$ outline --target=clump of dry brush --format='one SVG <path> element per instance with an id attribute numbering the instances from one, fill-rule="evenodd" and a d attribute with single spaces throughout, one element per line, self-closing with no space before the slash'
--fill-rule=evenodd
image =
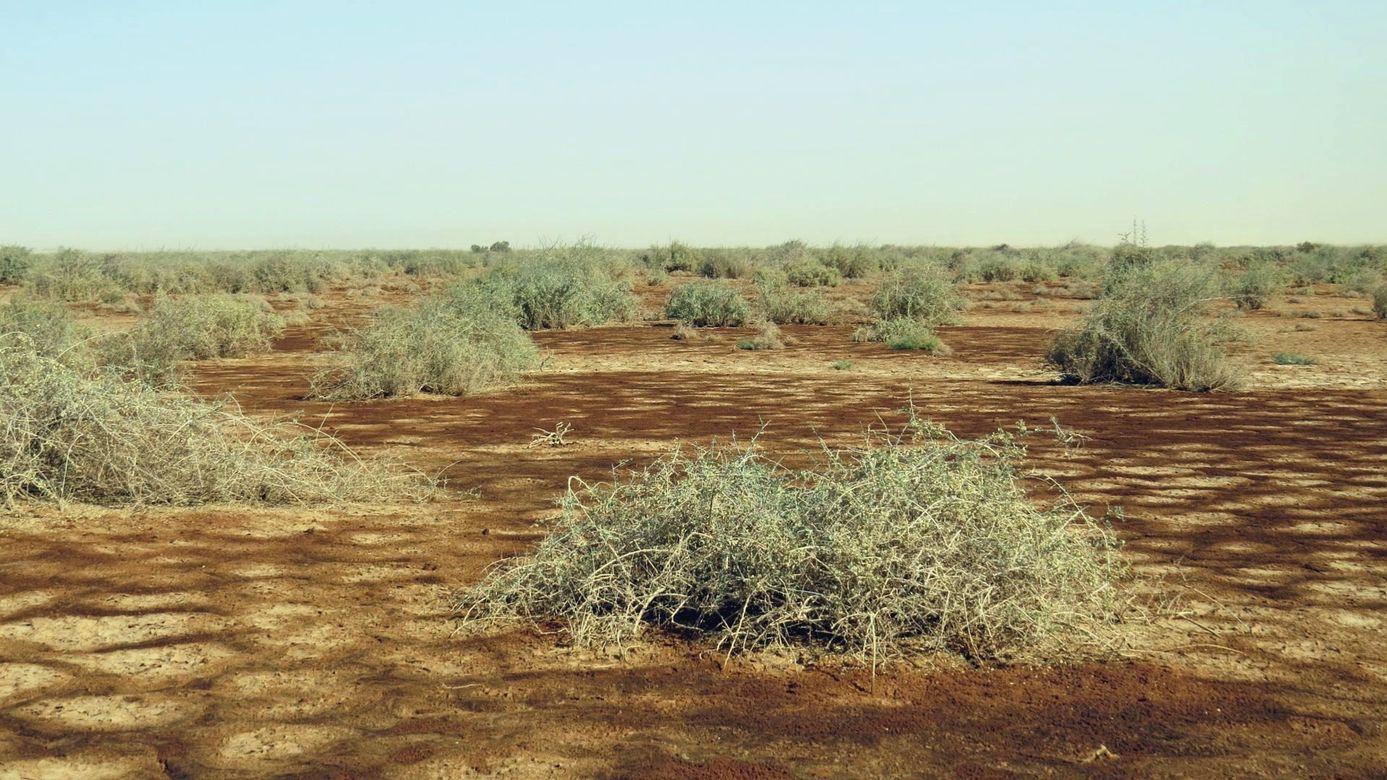
<path id="1" fill-rule="evenodd" d="M 870 307 L 877 315 L 875 321 L 858 329 L 853 336 L 854 341 L 880 341 L 892 349 L 913 350 L 946 354 L 950 351 L 934 331 L 936 327 L 953 321 L 965 305 L 956 285 L 931 268 L 913 267 L 900 270 L 885 279 L 870 301 Z"/>
<path id="2" fill-rule="evenodd" d="M 613 483 L 571 489 L 562 500 L 559 524 L 532 555 L 504 562 L 460 598 L 457 606 L 466 626 L 508 621 L 560 622 L 578 645 L 619 644 L 638 639 L 650 626 L 709 637 L 726 653 L 787 644 L 816 644 L 875 664 L 912 652 L 951 651 L 975 660 L 1066 658 L 1100 642 L 1121 606 L 1116 584 L 1125 571 L 1112 530 L 1066 499 L 1055 506 L 1037 506 L 1024 491 L 1024 444 L 1006 432 L 975 440 L 961 440 L 940 427 L 916 420 L 900 435 L 871 434 L 860 448 L 825 450 L 821 466 L 804 470 L 786 469 L 751 446 L 677 451 L 640 471 L 614 474 Z"/>
<path id="3" fill-rule="evenodd" d="M 1227 355 L 1226 345 L 1239 335 L 1225 320 L 1209 316 L 1210 306 L 1220 295 L 1216 269 L 1185 261 L 1162 260 L 1134 264 L 1125 268 L 1111 267 L 1103 292 L 1078 328 L 1060 333 L 1046 357 L 1066 378 L 1081 383 L 1112 382 L 1198 391 L 1233 389 L 1241 383 L 1242 371 Z"/>
<path id="4" fill-rule="evenodd" d="M 161 392 L 126 366 L 103 363 L 55 309 L 13 308 L 0 315 L 0 501 L 9 506 L 22 499 L 45 499 L 109 505 L 190 505 L 212 503 L 307 503 L 353 501 L 393 501 L 426 496 L 427 483 L 397 470 L 359 460 L 336 440 L 291 423 L 263 424 L 225 406 L 177 392 Z"/>
<path id="5" fill-rule="evenodd" d="M 514 308 L 479 286 L 464 282 L 425 300 L 413 309 L 389 307 L 379 312 L 373 322 L 347 336 L 335 364 L 312 379 L 315 397 L 346 400 L 408 395 L 425 392 L 449 395 L 468 395 L 515 383 L 524 372 L 539 367 L 540 351 L 517 322 Z"/>
<path id="6" fill-rule="evenodd" d="M 284 330 L 285 322 L 262 297 L 225 294 L 208 294 L 174 298 L 160 295 L 152 308 L 130 331 L 102 338 L 100 347 L 107 362 L 137 366 L 148 379 L 171 374 L 180 361 L 228 357 L 244 357 L 269 351 L 273 341 Z"/>

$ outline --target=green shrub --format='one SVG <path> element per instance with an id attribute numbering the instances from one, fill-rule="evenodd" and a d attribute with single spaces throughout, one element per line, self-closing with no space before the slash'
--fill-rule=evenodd
<path id="1" fill-rule="evenodd" d="M 1080 327 L 1060 333 L 1046 357 L 1068 379 L 1082 383 L 1109 382 L 1159 386 L 1198 391 L 1236 388 L 1241 372 L 1231 364 L 1223 346 L 1233 335 L 1224 322 L 1211 320 L 1205 315 L 1209 303 L 1216 295 L 1216 278 L 1212 271 L 1180 261 L 1166 261 L 1130 268 L 1119 279 L 1110 279 L 1110 288 L 1095 301 Z"/>
<path id="2" fill-rule="evenodd" d="M 337 365 L 319 373 L 312 381 L 314 397 L 355 400 L 426 392 L 447 395 L 469 395 L 518 382 L 522 373 L 539 367 L 539 349 L 516 321 L 515 314 L 506 301 L 498 302 L 489 290 L 475 284 L 460 283 L 441 294 L 422 301 L 415 309 L 388 307 L 378 311 L 373 322 L 345 337 Z"/>
<path id="3" fill-rule="evenodd" d="M 631 320 L 638 312 L 638 301 L 621 269 L 603 249 L 586 245 L 557 247 L 496 266 L 484 284 L 493 294 L 512 303 L 521 326 L 528 330 L 582 327 Z"/>
<path id="4" fill-rule="evenodd" d="M 665 307 L 665 316 L 695 327 L 705 327 L 740 326 L 746 323 L 750 315 L 750 305 L 733 287 L 717 282 L 694 282 L 676 287 L 671 293 Z"/>
<path id="5" fill-rule="evenodd" d="M 1102 640 L 1120 607 L 1116 584 L 1125 573 L 1112 531 L 1072 503 L 1038 507 L 1023 488 L 1025 447 L 1013 436 L 998 434 L 974 441 L 959 440 L 938 427 L 916 421 L 907 437 L 875 435 L 863 447 L 826 453 L 821 465 L 793 472 L 751 447 L 675 452 L 639 472 L 615 474 L 611 484 L 580 485 L 565 495 L 558 524 L 532 555 L 500 564 L 457 603 L 465 626 L 485 626 L 497 621 L 562 622 L 574 642 L 583 645 L 622 644 L 639 638 L 650 626 L 706 636 L 728 653 L 793 643 L 820 645 L 877 664 L 916 652 L 951 651 L 976 660 L 1056 660 L 1073 658 Z"/>
<path id="6" fill-rule="evenodd" d="M 871 299 L 869 305 L 879 318 L 888 320 L 901 319 L 919 320 L 930 326 L 951 322 L 964 307 L 964 303 L 956 285 L 932 269 L 915 267 L 895 272 L 886 278 Z"/>
<path id="7" fill-rule="evenodd" d="M 835 361 L 832 365 L 832 368 L 839 371 L 848 370 L 854 367 L 854 363 L 849 360 L 840 360 Z"/>
<path id="8" fill-rule="evenodd" d="M 854 341 L 863 342 L 883 342 L 889 348 L 897 350 L 918 350 L 930 353 L 948 353 L 949 349 L 929 326 L 924 321 L 913 319 L 896 318 L 878 320 L 872 324 L 858 329 L 853 336 Z"/>
<path id="9" fill-rule="evenodd" d="M 0 284 L 17 284 L 24 279 L 32 265 L 32 253 L 27 247 L 13 245 L 0 246 Z"/>
<path id="10" fill-rule="evenodd" d="M 833 306 L 821 292 L 797 290 L 769 281 L 758 284 L 759 296 L 759 306 L 765 318 L 774 324 L 804 324 L 821 325 L 828 324 L 833 318 Z"/>
<path id="11" fill-rule="evenodd" d="M 286 292 L 295 293 L 310 292 L 315 293 L 323 291 L 327 286 L 326 273 L 322 273 L 323 269 L 287 256 L 274 255 L 264 258 L 254 263 L 248 270 L 251 278 L 254 291 L 265 293 L 275 293 Z"/>
<path id="12" fill-rule="evenodd" d="M 823 253 L 822 262 L 836 269 L 843 278 L 859 279 L 867 277 L 881 270 L 881 262 L 872 249 L 864 245 L 857 245 L 849 247 L 835 244 Z"/>
<path id="13" fill-rule="evenodd" d="M 1231 284 L 1231 293 L 1234 301 L 1238 308 L 1251 311 L 1262 309 L 1272 296 L 1280 292 L 1283 287 L 1283 282 L 1277 268 L 1265 263 L 1259 263 L 1251 266 Z"/>
<path id="14" fill-rule="evenodd" d="M 285 326 L 284 322 L 263 299 L 225 294 L 211 294 L 177 298 L 159 297 L 151 310 L 128 334 L 131 351 L 143 360 L 158 363 L 172 363 L 182 360 L 201 360 L 223 357 L 244 357 L 268 351 Z"/>
<path id="15" fill-rule="evenodd" d="M 422 498 L 420 486 L 342 452 L 340 443 L 290 424 L 267 425 L 192 397 L 157 392 L 151 386 L 90 365 L 76 365 L 39 352 L 33 344 L 12 334 L 0 336 L 0 497 L 7 506 L 27 497 L 108 505 L 186 505 L 235 502 L 284 504 Z"/>
<path id="16" fill-rule="evenodd" d="M 835 286 L 841 282 L 841 276 L 837 269 L 823 264 L 815 260 L 803 260 L 786 266 L 784 270 L 789 283 L 799 287 L 812 287 Z"/>
<path id="17" fill-rule="evenodd" d="M 1107 275 L 1115 279 L 1120 279 L 1128 271 L 1145 268 L 1151 265 L 1157 258 L 1155 250 L 1149 247 L 1123 242 L 1114 247 L 1110 258 L 1107 264 Z"/>
<path id="18" fill-rule="evenodd" d="M 997 255 L 992 255 L 977 263 L 977 274 L 983 281 L 992 282 L 1012 282 L 1020 276 L 1019 265 L 1013 258 Z"/>
<path id="19" fill-rule="evenodd" d="M 1387 283 L 1383 283 L 1376 288 L 1373 292 L 1373 311 L 1379 319 L 1387 319 Z"/>
<path id="20" fill-rule="evenodd" d="M 1279 365 L 1313 365 L 1316 361 L 1312 358 L 1302 355 L 1291 353 L 1280 353 L 1274 356 L 1273 362 Z"/>
<path id="21" fill-rule="evenodd" d="M 1021 263 L 1018 268 L 1018 274 L 1023 281 L 1031 283 L 1054 281 L 1059 278 L 1059 273 L 1055 267 L 1041 260 L 1033 258 Z"/>
<path id="22" fill-rule="evenodd" d="M 676 241 L 664 246 L 656 245 L 641 253 L 639 260 L 648 267 L 659 268 L 670 272 L 677 271 L 693 272 L 699 269 L 703 258 L 701 251 Z"/>
<path id="23" fill-rule="evenodd" d="M 63 305 L 47 301 L 12 298 L 0 307 L 0 336 L 8 339 L 6 343 L 27 345 L 40 355 L 70 365 L 86 365 L 90 359 L 90 346 L 95 337 L 88 330 L 77 325 Z"/>
<path id="24" fill-rule="evenodd" d="M 753 267 L 748 258 L 738 250 L 724 249 L 703 249 L 697 271 L 701 276 L 715 279 L 722 278 L 733 279 L 742 278 L 752 275 Z"/>
<path id="25" fill-rule="evenodd" d="M 1383 283 L 1383 275 L 1374 268 L 1359 268 L 1344 276 L 1340 286 L 1344 293 L 1350 295 L 1366 295 L 1370 293 Z"/>
<path id="26" fill-rule="evenodd" d="M 70 302 L 94 300 L 117 285 L 102 273 L 102 264 L 94 257 L 74 249 L 62 249 L 42 263 L 36 262 L 28 274 L 28 287 L 35 295 Z"/>

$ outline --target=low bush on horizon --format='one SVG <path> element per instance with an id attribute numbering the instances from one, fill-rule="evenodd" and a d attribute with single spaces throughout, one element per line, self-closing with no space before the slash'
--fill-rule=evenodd
<path id="1" fill-rule="evenodd" d="M 1268 264 L 1260 263 L 1250 267 L 1231 283 L 1230 292 L 1234 301 L 1238 308 L 1249 311 L 1259 310 L 1265 307 L 1270 298 L 1280 292 L 1284 286 L 1280 275 L 1275 268 Z"/>
<path id="2" fill-rule="evenodd" d="M 1208 308 L 1218 294 L 1218 279 L 1214 270 L 1180 261 L 1135 262 L 1106 280 L 1104 290 L 1078 327 L 1061 332 L 1050 349 L 1046 359 L 1066 378 L 1077 383 L 1116 383 L 1159 386 L 1194 391 L 1233 389 L 1240 384 L 1242 371 L 1231 362 L 1224 346 L 1236 336 L 1225 321 L 1209 317 Z"/>
<path id="3" fill-rule="evenodd" d="M 463 282 L 428 298 L 414 308 L 383 307 L 369 324 L 344 336 L 335 364 L 317 374 L 312 381 L 312 397 L 331 400 L 359 400 L 424 393 L 464 396 L 515 384 L 524 372 L 539 368 L 539 348 L 517 322 L 514 310 L 479 285 Z"/>
<path id="4" fill-rule="evenodd" d="M 837 270 L 842 277 L 848 279 L 861 279 L 866 278 L 880 271 L 883 266 L 880 252 L 863 244 L 848 246 L 835 244 L 822 253 L 821 262 Z"/>
<path id="5" fill-rule="evenodd" d="M 735 327 L 743 325 L 749 320 L 751 312 L 750 304 L 732 287 L 726 284 L 712 281 L 697 281 L 681 285 L 673 289 L 665 305 L 665 316 L 693 327 Z"/>
<path id="6" fill-rule="evenodd" d="M 482 283 L 493 295 L 511 302 L 520 325 L 527 330 L 564 329 L 632 320 L 637 313 L 638 301 L 625 274 L 625 266 L 601 248 L 585 244 L 561 246 L 511 259 L 494 267 Z"/>
<path id="7" fill-rule="evenodd" d="M 1095 650 L 1122 607 L 1117 584 L 1126 572 L 1112 529 L 1067 500 L 1054 506 L 1037 505 L 1026 495 L 1025 447 L 1017 435 L 1001 433 L 975 440 L 961 440 L 938 426 L 914 420 L 903 435 L 872 434 L 863 446 L 823 452 L 815 466 L 793 471 L 751 446 L 675 451 L 640 471 L 614 472 L 610 483 L 590 485 L 574 479 L 552 530 L 531 555 L 502 562 L 460 597 L 457 608 L 466 626 L 484 627 L 499 622 L 560 623 L 573 643 L 586 646 L 621 645 L 636 641 L 652 629 L 706 638 L 728 654 L 790 644 L 856 656 L 873 666 L 917 653 L 952 652 L 976 661 L 1065 661 Z"/>
<path id="8" fill-rule="evenodd" d="M 806 258 L 788 265 L 783 269 L 787 280 L 791 284 L 798 287 L 814 287 L 835 286 L 841 283 L 842 277 L 837 268 L 824 264 L 816 259 L 810 259 Z"/>

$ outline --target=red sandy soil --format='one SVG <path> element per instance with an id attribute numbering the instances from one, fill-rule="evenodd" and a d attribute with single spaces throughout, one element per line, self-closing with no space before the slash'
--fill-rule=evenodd
<path id="1" fill-rule="evenodd" d="M 746 778 L 912 776 L 1383 777 L 1387 756 L 1387 647 L 1387 324 L 1345 312 L 1301 320 L 1292 304 L 1247 318 L 1250 385 L 1239 393 L 1209 394 L 1056 385 L 1040 359 L 1053 329 L 1071 320 L 1083 301 L 1048 301 L 1038 310 L 974 307 L 963 325 L 942 331 L 954 354 L 936 358 L 850 342 L 851 327 L 784 328 L 794 343 L 785 351 L 749 353 L 733 347 L 748 331 L 718 331 L 697 342 L 674 342 L 667 327 L 643 325 L 537 335 L 551 360 L 521 387 L 470 399 L 413 398 L 338 405 L 303 401 L 318 339 L 332 326 L 357 322 L 375 302 L 335 298 L 263 358 L 204 362 L 193 370 L 198 393 L 234 396 L 246 411 L 319 423 L 361 451 L 397 457 L 450 481 L 445 497 L 428 505 L 315 509 L 226 508 L 132 511 L 28 506 L 0 521 L 0 777 L 454 777 L 475 775 Z M 1057 477 L 1096 513 L 1120 504 L 1127 517 L 1118 524 L 1143 602 L 1179 595 L 1178 607 L 1130 626 L 1122 656 L 1054 668 L 972 668 L 941 658 L 871 674 L 850 664 L 764 656 L 723 661 L 700 645 L 663 638 L 624 653 L 575 651 L 531 628 L 481 635 L 454 632 L 448 592 L 478 580 L 487 565 L 532 546 L 571 474 L 597 480 L 619 461 L 645 462 L 675 442 L 763 433 L 763 447 L 792 457 L 824 439 L 845 443 L 869 425 L 895 421 L 910 400 L 928 416 L 970 436 L 1019 421 L 1045 426 L 1053 416 L 1089 438 L 1077 453 L 1037 446 L 1036 466 Z M 533 433 L 569 421 L 571 447 L 530 448 Z M 1315 355 L 1314 367 L 1274 366 L 1275 352 Z"/>

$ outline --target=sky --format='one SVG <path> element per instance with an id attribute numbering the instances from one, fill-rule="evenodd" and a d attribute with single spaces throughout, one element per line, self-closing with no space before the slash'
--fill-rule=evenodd
<path id="1" fill-rule="evenodd" d="M 795 238 L 812 243 L 1057 244 L 1076 238 L 1106 245 L 1141 218 L 1152 243 L 1387 242 L 1387 6 L 1382 0 L 1139 2 L 465 2 L 0 0 L 0 243 L 107 250 L 279 248 L 458 247 L 507 239 L 516 246 L 582 239 L 631 248 L 675 239 L 702 245 L 767 245 Z"/>

